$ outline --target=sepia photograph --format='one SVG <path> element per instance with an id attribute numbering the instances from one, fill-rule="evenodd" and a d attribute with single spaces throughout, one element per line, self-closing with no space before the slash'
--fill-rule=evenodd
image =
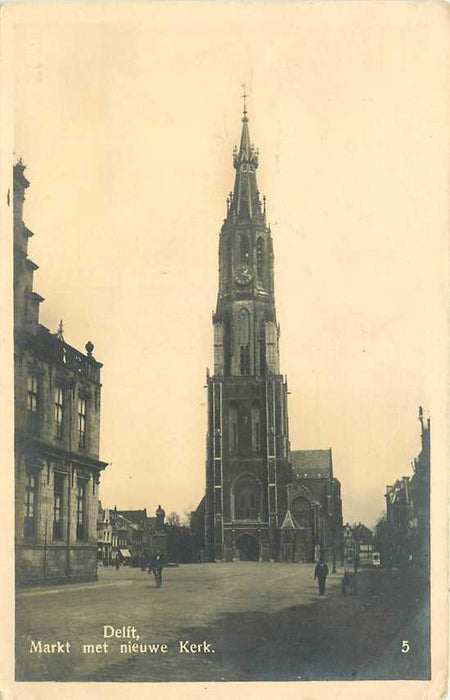
<path id="1" fill-rule="evenodd" d="M 105 684 L 138 684 L 174 684 L 228 689 L 237 698 L 256 682 L 262 694 L 273 681 L 296 697 L 337 697 L 349 681 L 357 697 L 395 697 L 391 682 L 401 682 L 398 698 L 442 697 L 447 677 L 447 364 L 449 140 L 448 11 L 439 3 L 176 3 L 3 5 L 3 120 L 10 128 L 2 143 L 2 226 L 11 273 L 10 453 L 3 462 L 11 483 L 6 522 L 11 538 L 14 620 L 13 694 L 27 699 L 66 683 L 90 699 Z"/>

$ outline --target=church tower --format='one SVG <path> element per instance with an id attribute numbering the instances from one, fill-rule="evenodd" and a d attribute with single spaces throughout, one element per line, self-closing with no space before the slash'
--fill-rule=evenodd
<path id="1" fill-rule="evenodd" d="M 257 184 L 258 152 L 250 141 L 248 112 L 244 102 L 240 147 L 233 152 L 233 164 L 236 172 L 234 187 L 227 200 L 227 213 L 219 236 L 219 283 L 216 310 L 213 316 L 214 338 L 214 373 L 207 376 L 208 406 L 205 518 L 205 536 L 208 560 L 213 561 L 240 559 L 261 560 L 279 559 L 279 529 L 286 511 L 287 485 L 291 480 L 289 449 L 286 381 L 280 373 L 279 350 L 279 330 L 275 309 L 272 235 L 266 220 L 265 196 L 261 202 Z"/>

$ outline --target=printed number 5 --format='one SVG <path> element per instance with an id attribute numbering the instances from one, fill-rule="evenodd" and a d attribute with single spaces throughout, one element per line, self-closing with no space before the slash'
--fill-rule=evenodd
<path id="1" fill-rule="evenodd" d="M 410 645 L 408 640 L 402 640 L 402 645 L 401 649 L 402 653 L 408 653 L 410 650 Z"/>

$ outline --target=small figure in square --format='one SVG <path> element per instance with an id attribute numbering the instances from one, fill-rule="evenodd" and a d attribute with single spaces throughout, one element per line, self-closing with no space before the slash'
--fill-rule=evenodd
<path id="1" fill-rule="evenodd" d="M 326 578 L 327 578 L 329 571 L 327 564 L 324 561 L 323 555 L 320 555 L 320 559 L 315 568 L 314 578 L 318 580 L 319 595 L 323 596 L 325 593 Z"/>
<path id="2" fill-rule="evenodd" d="M 357 579 L 356 574 L 352 573 L 347 569 L 346 569 L 343 576 L 342 581 L 342 595 L 346 595 L 348 589 L 350 589 L 355 596 L 357 593 Z"/>
<path id="3" fill-rule="evenodd" d="M 160 588 L 162 585 L 162 580 L 163 558 L 161 552 L 158 550 L 150 556 L 149 564 L 148 573 L 153 573 L 155 580 L 156 588 Z"/>

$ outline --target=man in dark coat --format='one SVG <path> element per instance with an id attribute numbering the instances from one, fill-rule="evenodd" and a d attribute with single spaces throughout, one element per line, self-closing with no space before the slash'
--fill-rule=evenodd
<path id="1" fill-rule="evenodd" d="M 319 595 L 325 595 L 325 589 L 326 579 L 329 572 L 327 564 L 323 561 L 323 557 L 321 555 L 320 559 L 315 568 L 315 573 L 314 578 L 318 580 Z"/>
<path id="2" fill-rule="evenodd" d="M 156 587 L 159 588 L 162 586 L 162 580 L 163 558 L 161 553 L 159 550 L 150 556 L 149 564 L 148 573 L 153 573 L 155 579 Z"/>

